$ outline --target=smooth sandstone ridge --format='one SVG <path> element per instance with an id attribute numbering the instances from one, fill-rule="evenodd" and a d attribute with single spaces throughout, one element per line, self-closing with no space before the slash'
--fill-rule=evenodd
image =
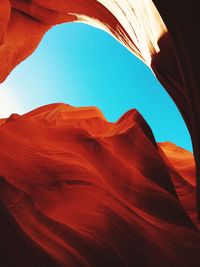
<path id="1" fill-rule="evenodd" d="M 150 128 L 141 115 L 134 109 L 127 112 L 115 123 L 109 123 L 98 109 L 94 107 L 87 107 L 77 108 L 60 103 L 41 107 L 24 115 L 13 114 L 8 118 L 1 121 L 0 130 L 0 196 L 1 200 L 0 205 L 0 256 L 1 266 L 12 267 L 42 266 L 46 267 L 57 266 L 69 267 L 82 266 L 103 267 L 131 266 L 142 267 L 178 267 L 199 266 L 200 256 L 199 252 L 200 240 L 195 203 L 194 162 L 192 154 L 170 143 L 157 144 Z"/>
<path id="2" fill-rule="evenodd" d="M 199 29 L 200 21 L 198 1 L 194 0 L 178 0 L 174 1 L 158 0 L 80 0 L 73 1 L 69 0 L 52 0 L 48 1 L 44 0 L 0 0 L 0 82 L 4 81 L 13 68 L 32 53 L 38 45 L 46 31 L 56 24 L 67 22 L 83 22 L 100 28 L 108 32 L 117 39 L 150 67 L 174 101 L 179 109 L 186 123 L 191 135 L 196 163 L 197 203 L 200 217 L 200 106 L 200 78 L 199 74 L 200 64 L 199 52 L 200 42 L 200 38 Z"/>

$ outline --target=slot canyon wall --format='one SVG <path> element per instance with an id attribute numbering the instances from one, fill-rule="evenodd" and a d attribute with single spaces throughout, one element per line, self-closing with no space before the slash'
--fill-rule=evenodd
<path id="1" fill-rule="evenodd" d="M 200 144 L 200 112 L 199 103 L 200 99 L 199 92 L 200 81 L 199 72 L 200 68 L 199 61 L 199 55 L 200 39 L 198 27 L 199 23 L 198 6 L 198 1 L 178 1 L 125 0 L 101 0 L 97 1 L 91 0 L 87 0 L 67 1 L 63 0 L 53 1 L 35 0 L 31 1 L 21 0 L 1 0 L 0 5 L 0 82 L 4 81 L 12 69 L 34 51 L 41 40 L 46 31 L 56 24 L 67 22 L 78 21 L 84 22 L 103 29 L 107 31 L 115 37 L 150 67 L 174 101 L 179 109 L 185 121 L 191 135 L 197 167 L 197 189 L 198 209 L 200 213 Z"/>
<path id="2" fill-rule="evenodd" d="M 109 123 L 98 109 L 91 107 L 75 108 L 65 104 L 58 103 L 44 106 L 21 116 L 14 114 L 5 120 L 1 121 L 0 132 L 0 196 L 1 200 L 0 213 L 0 262 L 2 267 L 29 266 L 53 266 L 74 267 L 85 266 L 100 267 L 104 266 L 109 267 L 133 267 L 178 267 L 199 266 L 200 254 L 200 236 L 195 203 L 195 193 L 194 160 L 192 154 L 169 143 L 156 144 L 152 131 L 141 115 L 135 110 L 131 110 L 126 113 L 115 123 Z"/>
<path id="3" fill-rule="evenodd" d="M 46 32 L 55 25 L 66 22 L 82 22 L 101 28 L 109 33 L 149 66 L 179 108 L 191 135 L 196 165 L 196 182 L 193 157 L 182 151 L 178 151 L 178 156 L 174 156 L 175 148 L 169 144 L 156 144 L 150 129 L 144 120 L 133 112 L 125 115 L 113 127 L 96 111 L 82 110 L 82 116 L 78 111 L 74 114 L 69 106 L 49 106 L 22 116 L 14 116 L 2 122 L 0 139 L 1 147 L 1 177 L 0 228 L 1 234 L 0 249 L 3 261 L 6 267 L 18 262 L 20 266 L 107 266 L 134 266 L 139 267 L 174 266 L 198 266 L 199 259 L 200 241 L 196 211 L 200 214 L 200 78 L 199 48 L 200 46 L 198 1 L 132 0 L 49 0 L 1 0 L 0 5 L 0 82 L 4 81 L 14 67 L 34 52 Z M 56 156 L 52 154 L 53 146 L 58 144 L 57 136 L 63 131 L 69 133 L 71 145 L 65 149 L 69 153 L 67 162 L 72 178 L 66 181 L 62 174 L 65 170 L 63 163 L 62 150 L 56 151 Z M 17 158 L 17 151 L 23 147 L 37 150 L 29 155 L 30 160 L 25 160 L 25 149 L 21 158 Z M 79 191 L 76 187 L 84 187 L 83 203 L 74 201 Z M 118 173 L 123 172 L 118 184 L 112 183 L 116 173 L 112 166 L 119 166 Z M 35 180 L 31 173 L 23 171 L 23 165 L 37 177 L 44 174 L 45 180 L 39 179 L 38 183 L 30 183 Z M 67 206 L 62 206 L 68 187 L 73 188 Z M 127 149 L 132 142 L 142 153 L 141 158 L 137 159 L 137 152 Z M 60 173 L 54 173 L 56 181 L 50 175 L 51 165 L 60 167 Z M 91 154 L 107 164 L 101 169 L 97 162 L 90 158 Z M 188 158 L 185 169 L 178 159 L 181 155 Z M 80 226 L 77 221 L 88 217 L 92 220 Z M 33 147 L 28 147 L 26 136 L 32 137 Z M 137 247 L 132 256 L 129 247 L 137 243 Z M 70 211 L 81 207 L 81 211 L 74 216 Z M 147 192 L 146 200 L 140 198 L 139 192 Z M 149 160 L 153 166 L 144 168 L 144 162 Z M 76 151 L 82 156 L 74 155 L 71 159 L 69 154 Z M 113 155 L 122 154 L 119 163 Z M 133 177 L 140 177 L 133 181 L 127 173 L 132 173 Z M 125 186 L 123 179 L 130 185 L 130 192 Z M 22 129 L 23 140 L 16 133 Z M 46 163 L 44 170 L 40 164 L 40 159 Z M 95 198 L 93 204 L 85 195 Z M 162 173 L 163 180 L 157 177 L 156 173 Z M 101 237 L 102 233 L 107 234 L 107 241 Z M 5 162 L 18 167 L 11 169 Z M 72 179 L 80 174 L 84 179 Z M 50 129 L 51 133 L 48 140 L 46 132 Z M 154 204 L 158 201 L 162 204 L 159 208 Z M 90 178 L 95 175 L 95 186 Z M 121 244 L 120 239 L 123 235 L 125 244 Z M 59 199 L 55 198 L 57 191 L 61 195 Z M 63 217 L 63 210 L 70 214 Z M 73 123 L 68 118 L 73 114 Z M 103 217 L 99 218 L 98 210 Z M 131 168 L 133 161 L 136 166 Z M 131 133 L 136 138 L 134 142 Z M 113 153 L 108 152 L 108 146 Z M 108 157 L 112 165 L 107 162 Z M 101 186 L 98 179 L 102 180 Z M 110 258 L 110 263 L 105 261 Z M 140 147 L 140 141 L 144 146 Z"/>

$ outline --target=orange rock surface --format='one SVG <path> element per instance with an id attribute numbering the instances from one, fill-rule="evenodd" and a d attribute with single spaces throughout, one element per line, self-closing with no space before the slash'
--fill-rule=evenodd
<path id="1" fill-rule="evenodd" d="M 200 258 L 200 235 L 198 229 L 197 210 L 200 218 L 200 82 L 199 71 L 200 67 L 199 50 L 200 44 L 199 25 L 200 21 L 198 1 L 132 0 L 78 0 L 74 1 L 64 0 L 0 0 L 0 82 L 4 81 L 14 67 L 30 55 L 37 47 L 45 33 L 53 26 L 60 23 L 77 21 L 87 23 L 106 30 L 149 66 L 175 102 L 181 113 L 191 134 L 196 164 L 196 171 L 192 154 L 169 143 L 156 144 L 151 130 L 139 113 L 134 110 L 128 112 L 116 123 L 108 123 L 99 110 L 95 108 L 75 108 L 62 104 L 56 104 L 42 107 L 22 116 L 16 114 L 7 119 L 0 119 L 0 173 L 1 177 L 0 196 L 0 265 L 8 267 L 90 266 L 109 267 L 125 266 L 148 267 L 198 267 Z"/>
<path id="2" fill-rule="evenodd" d="M 46 31 L 56 24 L 75 21 L 87 23 L 107 31 L 116 38 L 150 67 L 174 101 L 179 109 L 186 123 L 191 135 L 196 163 L 197 185 L 197 200 L 199 215 L 200 218 L 200 116 L 200 89 L 200 78 L 199 74 L 200 64 L 199 53 L 200 41 L 199 28 L 200 18 L 198 10 L 198 1 L 192 1 L 140 0 L 118 0 L 114 1 L 108 0 L 78 0 L 74 1 L 66 0 L 53 0 L 49 1 L 43 0 L 0 0 L 0 82 L 4 81 L 13 68 L 32 53 L 38 45 Z"/>
<path id="3" fill-rule="evenodd" d="M 199 250 L 200 244 L 200 235 L 195 225 L 196 217 L 195 203 L 189 203 L 191 197 L 184 193 L 188 186 L 180 188 L 180 184 L 189 183 L 194 189 L 194 168 L 192 156 L 189 152 L 177 148 L 172 144 L 156 144 L 150 128 L 140 114 L 135 110 L 131 110 L 125 114 L 115 123 L 109 123 L 97 108 L 76 108 L 63 104 L 53 104 L 39 108 L 21 116 L 14 114 L 2 122 L 0 129 L 0 168 L 2 177 L 0 181 L 1 213 L 4 217 L 0 222 L 0 227 L 2 234 L 0 251 L 2 266 L 111 266 L 176 267 L 198 266 L 200 258 Z M 181 168 L 181 160 L 189 169 Z M 193 205 L 193 214 L 190 213 L 189 204 Z"/>

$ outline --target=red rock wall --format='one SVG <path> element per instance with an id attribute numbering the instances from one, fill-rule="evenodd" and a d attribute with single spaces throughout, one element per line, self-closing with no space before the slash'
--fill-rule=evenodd
<path id="1" fill-rule="evenodd" d="M 150 130 L 140 118 L 133 126 L 131 114 L 127 115 L 113 128 L 101 117 L 96 128 L 96 120 L 91 118 L 85 110 L 82 114 L 86 116 L 79 126 L 81 131 L 71 130 L 71 137 L 78 138 L 78 145 L 75 139 L 67 149 L 64 141 L 71 126 L 62 122 L 67 119 L 59 109 L 54 110 L 43 108 L 34 112 L 21 118 L 13 116 L 7 121 L 1 121 L 1 172 L 4 177 L 1 181 L 1 195 L 0 222 L 1 240 L 0 244 L 1 258 L 3 266 L 29 266 L 107 266 L 148 266 L 184 266 L 199 266 L 199 234 L 192 223 L 198 225 L 196 213 L 195 197 L 200 211 L 200 122 L 200 95 L 199 56 L 200 38 L 198 28 L 199 22 L 198 1 L 168 1 L 162 0 L 146 1 L 111 1 L 79 0 L 75 1 L 59 0 L 10 0 L 0 0 L 0 81 L 3 82 L 15 66 L 27 57 L 36 49 L 44 34 L 53 26 L 59 23 L 79 21 L 103 28 L 115 37 L 151 68 L 177 105 L 186 123 L 192 138 L 196 163 L 197 185 L 197 196 L 195 196 L 194 169 L 193 160 L 185 154 L 183 161 L 178 162 L 175 154 L 165 144 L 158 149 Z M 53 155 L 54 146 L 82 154 L 77 163 L 77 157 L 68 157 L 69 181 L 63 178 L 63 172 L 68 173 L 60 151 Z M 46 136 L 46 127 L 55 126 L 48 132 L 49 140 Z M 76 114 L 72 123 L 77 126 Z M 101 138 L 93 138 L 93 135 L 102 135 Z M 76 175 L 83 178 L 74 181 Z M 78 189 L 84 187 L 86 194 Z M 115 155 L 120 156 L 120 160 L 115 159 Z M 116 185 L 115 177 L 120 177 Z M 104 161 L 104 168 L 99 164 Z M 108 145 L 113 153 L 107 150 Z M 145 192 L 143 200 L 141 192 Z M 19 136 L 19 129 L 23 136 Z"/>
<path id="2" fill-rule="evenodd" d="M 71 21 L 80 21 L 100 27 L 109 32 L 114 36 L 142 60 L 151 67 L 156 75 L 170 95 L 178 107 L 186 123 L 191 135 L 194 148 L 194 152 L 197 166 L 197 177 L 200 177 L 200 161 L 199 157 L 200 129 L 199 123 L 200 117 L 199 103 L 200 99 L 199 94 L 200 79 L 198 74 L 200 70 L 198 52 L 200 41 L 198 29 L 199 16 L 197 11 L 199 5 L 193 0 L 192 5 L 190 1 L 158 1 L 154 0 L 154 5 L 151 0 L 147 1 L 108 1 L 102 0 L 98 1 L 90 0 L 65 1 L 59 0 L 53 1 L 34 0 L 30 1 L 20 0 L 2 0 L 0 4 L 0 80 L 3 81 L 13 68 L 33 52 L 47 30 L 55 24 Z M 199 184 L 200 178 L 197 178 L 197 191 L 200 187 Z M 200 191 L 196 197 L 200 197 Z M 200 207 L 200 198 L 198 203 Z"/>
<path id="3" fill-rule="evenodd" d="M 4 230 L 1 239 L 0 259 L 2 266 L 63 266 L 67 267 L 81 266 L 108 267 L 112 266 L 173 267 L 199 266 L 200 233 L 195 226 L 197 222 L 194 195 L 195 188 L 188 178 L 188 174 L 192 177 L 194 170 L 194 166 L 183 171 L 177 163 L 177 154 L 182 155 L 183 162 L 190 166 L 193 161 L 192 155 L 172 144 L 160 144 L 161 150 L 156 144 L 151 130 L 140 114 L 135 110 L 131 110 L 125 114 L 115 123 L 108 123 L 99 110 L 95 108 L 76 108 L 61 104 L 55 104 L 42 107 L 22 116 L 13 115 L 0 126 L 0 168 L 2 177 L 0 181 L 1 212 L 0 231 Z"/>

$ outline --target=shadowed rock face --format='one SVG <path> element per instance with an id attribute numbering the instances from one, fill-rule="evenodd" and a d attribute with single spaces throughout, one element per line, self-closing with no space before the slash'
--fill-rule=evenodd
<path id="1" fill-rule="evenodd" d="M 1 266 L 99 266 L 109 266 L 177 267 L 199 266 L 200 257 L 199 252 L 200 242 L 194 197 L 195 188 L 194 177 L 194 162 L 192 154 L 170 143 L 156 144 L 154 137 L 149 127 L 141 115 L 135 110 L 131 110 L 126 113 L 115 123 L 109 123 L 97 108 L 76 108 L 63 104 L 53 104 L 38 108 L 22 116 L 14 114 L 3 121 L 0 127 L 0 148 L 0 195 L 1 199 L 0 208 L 1 215 L 0 228 L 2 232 L 0 246 Z"/>
<path id="2" fill-rule="evenodd" d="M 1 0 L 0 6 L 0 81 L 3 81 L 14 67 L 31 54 L 36 48 L 46 31 L 50 29 L 54 25 L 65 22 L 78 21 L 91 24 L 109 32 L 149 66 L 163 85 L 178 107 L 186 123 L 191 135 L 196 163 L 197 171 L 197 203 L 200 211 L 200 126 L 200 112 L 199 108 L 200 98 L 199 92 L 200 84 L 200 78 L 199 74 L 200 64 L 199 56 L 200 38 L 198 28 L 199 22 L 198 5 L 198 1 L 170 1 L 161 0 L 157 1 L 145 0 L 123 0 L 78 0 L 74 1 L 64 0 L 50 0 L 52 1 L 38 0 L 27 1 L 23 0 Z"/>
<path id="3" fill-rule="evenodd" d="M 107 31 L 114 36 L 141 59 L 150 66 L 152 55 L 158 53 L 160 50 L 158 43 L 159 38 L 168 32 L 159 14 L 152 1 L 148 0 L 118 1 L 97 0 L 57 1 L 50 1 L 36 0 L 32 1 L 14 0 L 13 1 L 3 0 L 0 5 L 2 15 L 0 15 L 1 30 L 0 35 L 1 39 L 0 54 L 0 60 L 3 64 L 0 68 L 0 80 L 3 81 L 14 67 L 34 51 L 46 31 L 54 25 L 65 22 L 76 21 L 87 23 Z"/>

